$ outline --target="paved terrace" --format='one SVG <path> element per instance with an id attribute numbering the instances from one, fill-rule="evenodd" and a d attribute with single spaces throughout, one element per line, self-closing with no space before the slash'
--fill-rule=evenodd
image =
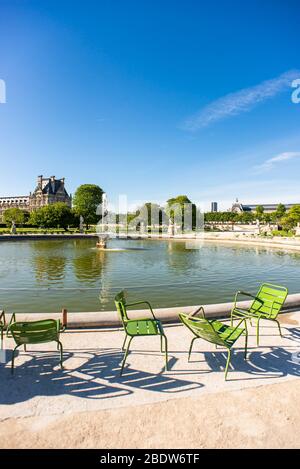
<path id="1" fill-rule="evenodd" d="M 256 347 L 254 329 L 250 329 L 248 361 L 243 360 L 243 337 L 237 344 L 227 382 L 223 381 L 226 355 L 223 350 L 201 340 L 196 341 L 191 363 L 187 362 L 187 352 L 192 334 L 181 325 L 168 325 L 165 329 L 169 342 L 169 373 L 163 371 L 164 357 L 159 351 L 159 337 L 135 338 L 132 343 L 132 350 L 122 377 L 119 373 L 122 356 L 120 350 L 124 333 L 120 330 L 68 330 L 61 335 L 64 348 L 65 368 L 60 370 L 55 345 L 32 346 L 27 353 L 21 351 L 17 357 L 14 377 L 10 372 L 10 362 L 0 366 L 0 447 L 191 447 L 240 446 L 275 446 L 280 443 L 289 446 L 300 446 L 299 404 L 300 390 L 297 379 L 300 375 L 300 366 L 294 356 L 300 351 L 300 312 L 281 314 L 280 321 L 283 327 L 284 338 L 280 338 L 275 324 L 265 322 L 261 331 L 261 347 Z M 13 339 L 6 339 L 5 346 L 10 350 L 13 346 Z M 268 422 L 261 421 L 269 414 Z M 273 418 L 275 426 L 270 433 Z M 293 418 L 298 415 L 295 423 Z"/>

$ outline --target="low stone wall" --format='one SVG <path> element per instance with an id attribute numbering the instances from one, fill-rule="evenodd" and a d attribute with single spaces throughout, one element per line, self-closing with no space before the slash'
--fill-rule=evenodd
<path id="1" fill-rule="evenodd" d="M 17 320 L 26 321 L 49 318 L 67 320 L 67 327 L 71 329 L 84 328 L 114 328 L 122 326 L 116 311 L 108 312 L 69 312 L 63 317 L 63 313 L 59 313 L 39 314 L 35 313 L 27 314 L 17 314 Z M 156 317 L 165 324 L 178 322 L 178 317 L 179 313 L 192 313 L 198 309 L 200 305 L 194 306 L 154 309 Z M 230 317 L 230 313 L 233 306 L 232 302 L 227 303 L 223 303 L 203 305 L 207 318 L 226 318 Z M 283 313 L 295 311 L 300 311 L 300 293 L 288 295 L 283 312 Z M 129 309 L 129 315 L 131 319 L 142 317 L 151 317 L 150 309 L 136 310 Z M 239 307 L 246 308 L 250 306 L 251 301 L 242 301 L 237 303 Z M 10 314 L 6 314 L 6 319 L 10 320 Z"/>
<path id="2" fill-rule="evenodd" d="M 64 239 L 75 239 L 98 238 L 97 234 L 92 233 L 84 234 L 77 233 L 71 234 L 66 233 L 68 234 L 63 233 L 59 234 L 33 234 L 27 233 L 29 234 L 25 234 L 5 235 L 7 234 L 0 235 L 0 242 L 3 241 L 12 241 L 29 240 L 33 240 Z"/>

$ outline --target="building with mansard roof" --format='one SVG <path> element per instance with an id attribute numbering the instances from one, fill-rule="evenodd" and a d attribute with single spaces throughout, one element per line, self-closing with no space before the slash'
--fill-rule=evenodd
<path id="1" fill-rule="evenodd" d="M 2 218 L 4 211 L 10 208 L 18 208 L 27 212 L 31 212 L 40 208 L 54 203 L 61 202 L 65 203 L 71 208 L 72 200 L 71 195 L 69 195 L 65 188 L 65 178 L 57 179 L 53 176 L 45 178 L 42 175 L 37 177 L 37 185 L 34 191 L 27 196 L 22 196 L 0 197 L 0 218 Z"/>
<path id="2" fill-rule="evenodd" d="M 276 211 L 278 204 L 243 204 L 236 200 L 236 201 L 232 206 L 230 210 L 230 211 L 238 213 L 251 212 L 255 212 L 258 205 L 263 207 L 264 211 L 264 213 L 271 213 Z M 287 211 L 295 205 L 300 205 L 300 204 L 283 204 L 285 207 Z"/>

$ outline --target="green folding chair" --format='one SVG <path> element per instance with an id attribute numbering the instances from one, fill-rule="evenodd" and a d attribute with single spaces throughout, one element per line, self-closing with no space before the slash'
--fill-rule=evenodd
<path id="1" fill-rule="evenodd" d="M 3 340 L 4 330 L 6 327 L 6 322 L 5 313 L 4 311 L 0 311 L 0 326 L 1 344 L 1 350 L 3 347 Z"/>
<path id="2" fill-rule="evenodd" d="M 57 343 L 57 347 L 60 351 L 60 364 L 63 369 L 63 346 L 59 339 L 59 336 L 61 325 L 59 320 L 48 319 L 44 320 L 25 322 L 13 322 L 9 325 L 7 330 L 8 334 L 11 334 L 16 344 L 16 346 L 13 351 L 12 357 L 11 372 L 14 373 L 14 365 L 15 353 L 18 348 L 23 345 L 26 352 L 26 346 L 30 344 L 38 344 L 42 343 L 55 342 Z"/>
<path id="3" fill-rule="evenodd" d="M 277 317 L 281 310 L 288 294 L 288 290 L 286 287 L 274 285 L 269 283 L 262 283 L 256 296 L 244 291 L 238 291 L 235 296 L 234 301 L 234 305 L 231 312 L 231 325 L 233 325 L 233 319 L 242 317 L 249 320 L 252 326 L 252 319 L 256 319 L 257 322 L 256 327 L 256 331 L 257 345 L 259 345 L 259 330 L 260 320 L 267 320 L 275 322 L 278 327 L 281 338 L 282 336 L 281 328 Z M 253 299 L 250 307 L 246 309 L 238 307 L 237 303 L 239 295 L 247 296 Z"/>
<path id="4" fill-rule="evenodd" d="M 225 370 L 225 381 L 227 378 L 228 370 L 231 358 L 231 349 L 238 339 L 243 335 L 245 336 L 244 358 L 247 359 L 247 349 L 248 333 L 245 319 L 241 319 L 236 327 L 232 327 L 219 321 L 212 319 L 210 320 L 206 318 L 203 307 L 198 310 L 199 317 L 192 316 L 184 313 L 179 314 L 179 317 L 183 324 L 192 332 L 195 337 L 192 339 L 189 350 L 188 359 L 189 362 L 193 346 L 195 340 L 199 339 L 203 339 L 218 346 L 226 347 L 228 353 Z M 244 322 L 245 326 L 244 328 L 238 327 Z"/>
<path id="5" fill-rule="evenodd" d="M 126 295 L 124 291 L 120 291 L 115 297 L 115 304 L 125 331 L 125 338 L 122 347 L 122 351 L 125 351 L 120 373 L 122 375 L 125 363 L 128 355 L 131 342 L 134 337 L 159 335 L 160 337 L 161 352 L 165 353 L 165 370 L 168 371 L 168 347 L 167 338 L 165 334 L 160 320 L 156 319 L 150 303 L 147 301 L 140 301 L 130 304 L 126 302 Z M 152 314 L 152 318 L 129 319 L 127 312 L 128 307 L 136 306 L 142 304 L 146 304 Z M 125 345 L 128 338 L 129 340 L 125 350 Z M 163 351 L 163 342 L 164 340 L 165 347 Z"/>

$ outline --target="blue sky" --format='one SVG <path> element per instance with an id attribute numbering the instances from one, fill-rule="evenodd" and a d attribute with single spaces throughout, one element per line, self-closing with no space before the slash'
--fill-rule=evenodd
<path id="1" fill-rule="evenodd" d="M 6 104 L 0 104 L 0 196 L 26 194 L 34 188 L 37 175 L 66 177 L 67 188 L 71 193 L 82 183 L 96 183 L 106 190 L 111 200 L 119 194 L 127 194 L 130 202 L 147 201 L 161 201 L 178 194 L 187 194 L 192 200 L 207 203 L 216 199 L 225 210 L 237 196 L 244 203 L 273 202 L 300 202 L 300 105 L 291 101 L 291 82 L 300 75 L 299 44 L 300 1 L 257 0 L 242 1 L 110 0 L 60 1 L 0 0 L 0 78 L 6 83 Z"/>

